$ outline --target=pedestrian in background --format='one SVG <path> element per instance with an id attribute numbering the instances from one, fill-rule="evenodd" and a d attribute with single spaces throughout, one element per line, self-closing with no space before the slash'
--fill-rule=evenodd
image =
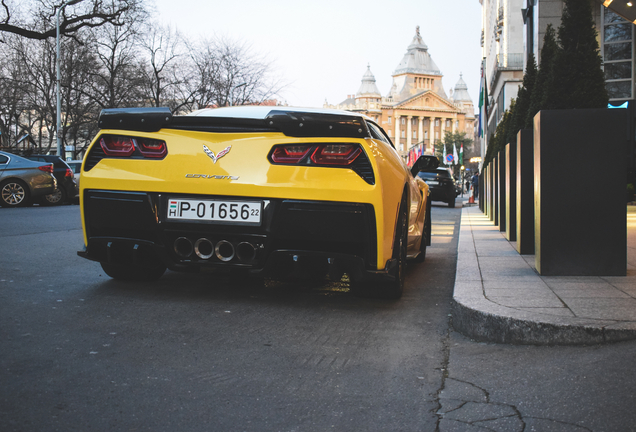
<path id="1" fill-rule="evenodd" d="M 474 199 L 478 198 L 477 197 L 477 191 L 479 184 L 479 171 L 476 171 L 472 178 L 473 196 Z"/>

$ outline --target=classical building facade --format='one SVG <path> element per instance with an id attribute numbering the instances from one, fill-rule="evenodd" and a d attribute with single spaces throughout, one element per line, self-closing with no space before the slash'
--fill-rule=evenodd
<path id="1" fill-rule="evenodd" d="M 372 118 L 383 127 L 395 144 L 401 155 L 406 159 L 409 152 L 414 149 L 423 153 L 434 153 L 435 142 L 443 140 L 445 132 L 464 132 L 472 138 L 475 122 L 474 105 L 468 93 L 467 87 L 461 75 L 449 98 L 442 85 L 442 73 L 432 59 L 417 27 L 415 35 L 405 54 L 392 75 L 393 83 L 388 93 L 383 98 L 377 86 L 375 78 L 368 65 L 358 92 L 337 105 L 330 105 L 326 103 L 324 107 L 360 112 Z"/>

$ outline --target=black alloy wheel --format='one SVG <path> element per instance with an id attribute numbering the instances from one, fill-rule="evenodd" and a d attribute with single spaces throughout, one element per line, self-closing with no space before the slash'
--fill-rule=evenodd
<path id="1" fill-rule="evenodd" d="M 62 189 L 57 186 L 53 193 L 46 195 L 42 197 L 40 203 L 44 205 L 60 205 L 66 201 L 66 192 Z"/>

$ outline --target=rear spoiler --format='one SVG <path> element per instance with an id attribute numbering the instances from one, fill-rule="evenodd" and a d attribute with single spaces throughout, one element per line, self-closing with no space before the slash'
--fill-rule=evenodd
<path id="1" fill-rule="evenodd" d="M 148 132 L 156 132 L 164 128 L 173 129 L 221 133 L 252 132 L 280 132 L 287 136 L 294 137 L 326 137 L 365 138 L 371 135 L 362 116 L 292 111 L 286 111 L 279 107 L 270 111 L 264 119 L 220 117 L 190 116 L 174 116 L 168 107 L 158 108 L 125 108 L 105 109 L 101 111 L 98 122 L 100 129 L 113 129 Z"/>

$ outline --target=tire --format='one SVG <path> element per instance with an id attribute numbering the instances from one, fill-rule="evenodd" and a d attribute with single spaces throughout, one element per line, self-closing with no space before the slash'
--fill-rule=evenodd
<path id="1" fill-rule="evenodd" d="M 358 297 L 369 298 L 398 299 L 402 296 L 405 278 L 406 259 L 407 255 L 408 215 L 407 196 L 405 191 L 400 205 L 399 218 L 396 224 L 396 232 L 392 258 L 396 263 L 393 270 L 393 274 L 389 274 L 389 278 L 383 277 L 377 280 L 360 281 L 350 280 L 350 289 L 353 294 Z"/>
<path id="2" fill-rule="evenodd" d="M 166 267 L 162 264 L 158 263 L 151 267 L 145 267 L 119 264 L 103 263 L 102 261 L 101 266 L 105 273 L 113 279 L 127 281 L 154 281 L 160 278 L 164 274 Z"/>
<path id="3" fill-rule="evenodd" d="M 422 236 L 421 240 L 420 253 L 415 260 L 417 262 L 423 262 L 426 258 L 426 254 L 427 248 L 431 243 L 432 226 L 431 215 L 431 205 L 430 198 L 427 202 L 426 212 L 425 219 Z"/>
<path id="4" fill-rule="evenodd" d="M 449 208 L 455 208 L 455 198 L 452 198 L 448 203 Z"/>
<path id="5" fill-rule="evenodd" d="M 40 204 L 50 206 L 55 205 L 59 205 L 66 202 L 67 196 L 66 192 L 62 189 L 57 186 L 53 193 L 43 196 L 40 201 Z"/>
<path id="6" fill-rule="evenodd" d="M 7 207 L 16 207 L 29 205 L 30 200 L 30 195 L 29 190 L 25 183 L 20 180 L 15 179 L 11 179 L 0 183 L 0 205 Z"/>

